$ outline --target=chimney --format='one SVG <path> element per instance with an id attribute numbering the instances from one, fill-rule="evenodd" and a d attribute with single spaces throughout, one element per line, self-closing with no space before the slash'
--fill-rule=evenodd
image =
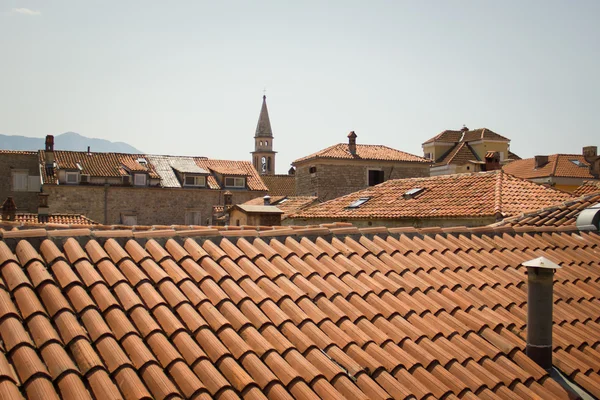
<path id="1" fill-rule="evenodd" d="M 553 316 L 553 276 L 556 269 L 562 268 L 544 257 L 541 257 L 522 263 L 527 269 L 528 282 L 527 319 L 527 334 L 526 355 L 547 371 L 552 368 L 552 338 Z"/>
<path id="2" fill-rule="evenodd" d="M 49 166 L 53 166 L 55 160 L 54 155 L 54 136 L 52 135 L 48 135 L 46 136 L 45 145 L 45 151 L 46 165 Z"/>
<path id="3" fill-rule="evenodd" d="M 49 211 L 48 200 L 49 195 L 50 194 L 41 192 L 39 193 L 38 194 L 38 215 L 45 216 L 49 215 Z"/>
<path id="4" fill-rule="evenodd" d="M 270 205 L 271 199 L 272 198 L 268 195 L 265 195 L 263 198 L 264 201 L 264 205 Z"/>
<path id="5" fill-rule="evenodd" d="M 7 197 L 7 198 L 2 205 L 1 210 L 1 215 L 3 220 L 6 221 L 15 221 L 16 219 L 16 214 L 17 208 L 15 203 L 12 197 Z"/>
<path id="6" fill-rule="evenodd" d="M 294 176 L 296 172 L 296 169 L 292 166 L 288 171 L 288 175 Z"/>
<path id="7" fill-rule="evenodd" d="M 498 170 L 501 168 L 500 161 L 500 156 L 498 152 L 488 152 L 485 157 L 485 171 L 489 171 Z"/>
<path id="8" fill-rule="evenodd" d="M 597 154 L 597 146 L 584 146 L 582 152 L 585 160 L 589 163 L 590 174 L 596 178 L 600 178 L 600 158 Z"/>
<path id="9" fill-rule="evenodd" d="M 229 191 L 225 191 L 223 195 L 224 195 L 224 205 L 227 206 L 231 206 L 232 204 L 232 193 Z"/>
<path id="10" fill-rule="evenodd" d="M 90 156 L 91 154 L 91 149 L 89 145 L 87 148 L 87 155 Z"/>
<path id="11" fill-rule="evenodd" d="M 348 142 L 349 146 L 349 150 L 350 154 L 355 155 L 356 155 L 356 138 L 357 136 L 355 132 L 353 131 L 351 131 L 347 136 L 349 140 Z"/>
<path id="12" fill-rule="evenodd" d="M 464 133 L 468 131 L 469 131 L 469 128 L 465 126 L 467 125 L 463 125 L 463 126 L 460 131 Z"/>
<path id="13" fill-rule="evenodd" d="M 548 162 L 548 156 L 546 155 L 536 155 L 535 158 L 534 168 L 536 169 L 541 168 L 547 164 Z"/>

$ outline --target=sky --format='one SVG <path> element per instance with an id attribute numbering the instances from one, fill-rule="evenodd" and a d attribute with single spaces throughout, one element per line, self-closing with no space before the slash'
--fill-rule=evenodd
<path id="1" fill-rule="evenodd" d="M 356 131 L 358 144 L 381 144 L 422 156 L 421 143 L 446 129 L 487 128 L 511 139 L 511 150 L 522 157 L 558 153 L 580 153 L 583 146 L 600 144 L 599 117 L 600 109 L 600 1 L 509 0 L 417 1 L 199 1 L 0 0 L 0 134 L 40 137 L 72 131 L 91 137 L 126 142 L 150 154 L 192 155 L 249 161 L 264 89 L 273 130 L 277 173 L 286 173 L 293 160 L 346 140 L 349 131 Z"/>

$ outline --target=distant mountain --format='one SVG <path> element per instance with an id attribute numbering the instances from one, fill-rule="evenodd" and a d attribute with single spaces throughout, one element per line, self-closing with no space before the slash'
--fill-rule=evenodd
<path id="1" fill-rule="evenodd" d="M 86 137 L 74 132 L 67 132 L 59 135 L 55 135 L 54 142 L 54 150 L 88 151 L 86 147 L 90 146 L 91 151 L 96 152 L 142 153 L 141 151 L 126 143 L 122 142 L 112 142 L 104 139 L 90 138 Z M 13 135 L 0 135 L 0 149 L 11 150 L 39 150 L 45 148 L 45 138 L 36 138 Z"/>

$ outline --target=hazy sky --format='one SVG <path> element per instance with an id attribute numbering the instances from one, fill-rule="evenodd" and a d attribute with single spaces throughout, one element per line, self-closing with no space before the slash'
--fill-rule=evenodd
<path id="1" fill-rule="evenodd" d="M 445 129 L 486 127 L 512 139 L 511 150 L 524 157 L 547 153 L 568 152 L 579 153 L 584 145 L 600 145 L 600 1 L 308 1 L 162 1 L 0 0 L 0 133 L 40 137 L 70 131 L 114 141 L 125 141 L 147 153 L 207 156 L 213 158 L 249 160 L 264 87 L 266 91 L 277 155 L 277 173 L 286 173 L 292 160 L 345 140 L 349 130 L 356 130 L 358 143 L 381 144 L 422 155 L 421 143 Z"/>

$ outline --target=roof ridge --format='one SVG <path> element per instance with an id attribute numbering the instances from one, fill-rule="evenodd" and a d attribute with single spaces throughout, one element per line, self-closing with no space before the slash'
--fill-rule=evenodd
<path id="1" fill-rule="evenodd" d="M 502 170 L 498 170 L 499 172 L 497 175 L 496 183 L 495 188 L 495 204 L 494 211 L 497 213 L 502 213 L 502 193 L 504 174 Z"/>

